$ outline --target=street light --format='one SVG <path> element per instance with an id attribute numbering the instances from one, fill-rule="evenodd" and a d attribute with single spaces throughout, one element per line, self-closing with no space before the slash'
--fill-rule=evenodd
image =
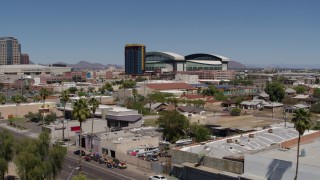
<path id="1" fill-rule="evenodd" d="M 74 170 L 79 170 L 80 168 L 81 167 L 77 167 L 73 168 L 73 169 L 70 174 L 68 178 L 66 179 L 69 180 L 73 174 Z"/>

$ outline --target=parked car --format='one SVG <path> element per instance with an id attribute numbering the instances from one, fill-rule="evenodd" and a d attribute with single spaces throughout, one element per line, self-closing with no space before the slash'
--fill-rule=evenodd
<path id="1" fill-rule="evenodd" d="M 84 155 L 84 160 L 90 162 L 91 161 L 93 157 L 89 154 L 85 156 Z"/>
<path id="2" fill-rule="evenodd" d="M 112 127 L 111 130 L 111 132 L 120 131 L 123 129 L 120 127 Z"/>
<path id="3" fill-rule="evenodd" d="M 158 156 L 154 154 L 155 155 L 147 155 L 146 160 L 149 161 L 158 161 L 159 160 Z"/>
<path id="4" fill-rule="evenodd" d="M 149 180 L 167 180 L 167 178 L 161 175 L 153 175 L 155 176 L 151 176 L 150 175 Z"/>
<path id="5" fill-rule="evenodd" d="M 86 152 L 83 150 L 81 150 L 81 156 L 86 156 Z M 75 155 L 80 155 L 80 150 L 77 150 L 75 151 L 74 152 Z"/>

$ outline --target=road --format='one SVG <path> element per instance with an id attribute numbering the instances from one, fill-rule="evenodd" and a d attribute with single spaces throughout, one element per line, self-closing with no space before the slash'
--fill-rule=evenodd
<path id="1" fill-rule="evenodd" d="M 127 169 L 123 170 L 117 169 L 108 169 L 105 165 L 101 164 L 98 163 L 94 161 L 88 162 L 82 161 L 82 171 L 89 179 L 112 180 L 139 180 L 148 179 L 146 178 L 148 177 L 143 174 L 136 172 L 131 171 Z M 79 173 L 78 170 L 74 169 L 78 166 L 78 156 L 74 155 L 73 152 L 68 151 L 68 153 L 65 158 L 64 164 L 63 165 L 63 169 L 60 173 L 58 178 L 56 179 L 67 180 L 70 176 L 70 180 L 71 178 Z M 9 131 L 10 131 L 15 139 L 20 140 L 24 138 L 29 138 L 22 134 L 14 131 L 8 130 Z M 1 132 L 6 129 L 0 126 L 0 132 Z M 0 123 L 2 123 L 1 120 Z"/>

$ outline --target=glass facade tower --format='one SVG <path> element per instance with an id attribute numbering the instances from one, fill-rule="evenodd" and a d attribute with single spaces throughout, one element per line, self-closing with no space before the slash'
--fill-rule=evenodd
<path id="1" fill-rule="evenodd" d="M 125 74 L 136 75 L 141 75 L 144 73 L 145 69 L 145 54 L 146 49 L 144 45 L 140 44 L 127 44 L 125 47 Z"/>
<path id="2" fill-rule="evenodd" d="M 21 46 L 18 41 L 18 40 L 12 37 L 0 37 L 0 65 L 15 65 L 20 64 L 21 58 Z"/>

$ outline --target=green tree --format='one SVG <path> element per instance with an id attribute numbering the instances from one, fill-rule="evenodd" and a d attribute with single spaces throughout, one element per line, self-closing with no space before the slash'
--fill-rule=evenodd
<path id="1" fill-rule="evenodd" d="M 194 138 L 196 142 L 200 142 L 207 141 L 210 137 L 211 133 L 210 130 L 206 127 L 202 125 L 195 123 L 193 123 L 190 127 L 190 129 L 192 133 L 191 132 L 191 137 L 193 137 Z"/>
<path id="2" fill-rule="evenodd" d="M 134 109 L 138 111 L 138 112 L 144 114 L 142 115 L 146 115 L 150 114 L 150 113 L 149 109 L 145 108 L 145 105 L 142 97 L 140 100 L 140 96 L 136 96 L 138 97 L 137 99 L 139 100 L 135 101 L 128 101 L 127 106 L 127 108 L 132 109 Z"/>
<path id="3" fill-rule="evenodd" d="M 63 115 L 65 120 L 66 116 L 66 105 L 68 101 L 69 103 L 70 99 L 69 94 L 70 94 L 68 90 L 64 90 L 62 93 L 62 94 L 60 98 L 60 102 L 63 104 L 64 110 L 63 112 L 65 113 Z M 65 136 L 64 127 L 65 129 L 64 124 L 64 119 L 63 121 L 63 129 L 62 140 L 66 139 L 65 138 Z"/>
<path id="4" fill-rule="evenodd" d="M 72 110 L 72 115 L 74 119 L 78 119 L 78 120 L 80 124 L 80 135 L 79 146 L 79 150 L 81 149 L 82 145 L 82 140 L 81 142 L 82 136 L 82 124 L 89 116 L 90 118 L 90 110 L 87 101 L 84 99 L 79 99 L 74 103 L 73 112 Z M 81 153 L 79 153 L 79 171 L 81 171 L 81 158 Z"/>
<path id="5" fill-rule="evenodd" d="M 267 85 L 265 89 L 265 91 L 269 96 L 270 101 L 272 101 L 281 102 L 285 96 L 285 92 L 284 88 L 282 84 L 276 81 L 275 82 L 269 83 Z"/>
<path id="6" fill-rule="evenodd" d="M 304 86 L 300 85 L 293 88 L 295 89 L 297 94 L 302 94 L 307 90 Z"/>
<path id="7" fill-rule="evenodd" d="M 42 117 L 41 113 L 39 113 L 27 112 L 29 113 L 24 116 L 24 117 L 32 121 L 38 122 L 38 121 L 42 119 Z"/>
<path id="8" fill-rule="evenodd" d="M 214 86 L 209 86 L 208 88 L 203 90 L 202 93 L 204 95 L 210 96 L 214 96 L 216 100 L 225 100 L 226 98 L 223 93 L 223 92 L 219 90 L 219 89 Z"/>
<path id="9" fill-rule="evenodd" d="M 104 89 L 110 92 L 113 92 L 113 88 L 111 84 L 110 83 L 106 83 L 103 87 Z"/>
<path id="10" fill-rule="evenodd" d="M 49 124 L 53 122 L 58 118 L 56 114 L 57 113 L 51 112 L 49 114 L 45 116 L 44 120 L 45 124 L 49 125 Z"/>
<path id="11" fill-rule="evenodd" d="M 131 80 L 127 80 L 129 81 L 123 81 L 122 86 L 124 89 L 134 88 L 136 86 L 136 82 Z"/>
<path id="12" fill-rule="evenodd" d="M 6 102 L 6 96 L 2 93 L 0 93 L 0 102 L 1 104 L 5 104 Z"/>
<path id="13" fill-rule="evenodd" d="M 187 133 L 186 135 L 187 128 L 189 127 L 189 122 L 187 118 L 183 115 L 176 111 L 167 111 L 160 115 L 160 116 L 156 122 L 159 126 L 164 128 L 163 133 L 164 138 L 169 141 L 172 142 L 174 142 L 183 137 L 186 137 Z"/>
<path id="14" fill-rule="evenodd" d="M 235 97 L 231 98 L 234 100 L 235 100 L 237 106 L 238 106 L 242 103 L 241 102 L 246 100 L 248 98 L 245 96 L 240 95 Z"/>
<path id="15" fill-rule="evenodd" d="M 234 116 L 240 116 L 241 113 L 241 109 L 239 108 L 233 108 L 231 111 L 231 115 Z"/>
<path id="16" fill-rule="evenodd" d="M 320 101 L 316 103 L 311 105 L 310 111 L 314 113 L 320 113 Z"/>
<path id="17" fill-rule="evenodd" d="M 78 96 L 81 97 L 86 97 L 87 95 L 87 94 L 82 87 L 78 92 Z"/>
<path id="18" fill-rule="evenodd" d="M 50 93 L 46 90 L 48 89 L 42 88 L 40 91 L 40 96 L 43 102 L 42 109 L 43 116 L 42 119 L 42 131 L 44 127 L 44 114 L 45 116 L 44 111 L 45 105 L 45 101 L 49 94 Z"/>
<path id="19" fill-rule="evenodd" d="M 5 174 L 8 170 L 8 163 L 12 160 L 13 156 L 13 145 L 14 147 L 13 141 L 14 143 L 12 136 L 8 131 L 3 131 L 5 132 L 0 133 L 0 180 L 4 180 Z"/>
<path id="20" fill-rule="evenodd" d="M 23 97 L 19 94 L 17 95 L 12 97 L 12 99 L 16 104 L 16 114 L 15 118 L 16 122 L 15 121 L 16 128 L 18 128 L 17 125 L 18 121 L 17 123 L 18 115 L 18 107 L 23 100 Z"/>
<path id="21" fill-rule="evenodd" d="M 71 94 L 75 94 L 78 90 L 77 87 L 69 87 L 68 90 Z"/>
<path id="22" fill-rule="evenodd" d="M 310 112 L 304 109 L 299 109 L 295 110 L 293 115 L 292 122 L 294 123 L 294 127 L 298 133 L 299 134 L 298 139 L 297 154 L 297 158 L 296 169 L 295 178 L 293 179 L 297 180 L 298 174 L 299 160 L 300 142 L 301 137 L 304 133 L 305 131 L 310 129 L 311 125 L 311 116 Z"/>
<path id="23" fill-rule="evenodd" d="M 89 103 L 90 108 L 91 112 L 91 115 L 93 119 L 92 118 L 92 122 L 91 137 L 91 151 L 93 148 L 93 135 L 94 115 L 96 111 L 99 106 L 99 102 L 96 98 L 92 97 L 94 98 L 90 98 Z"/>
<path id="24" fill-rule="evenodd" d="M 88 180 L 86 176 L 85 175 L 80 173 L 79 175 L 73 177 L 72 180 Z"/>
<path id="25" fill-rule="evenodd" d="M 136 100 L 136 98 L 138 94 L 138 92 L 136 88 L 134 88 L 132 89 L 132 93 L 134 100 L 135 102 Z"/>
<path id="26" fill-rule="evenodd" d="M 320 98 L 320 88 L 315 88 L 313 93 L 313 97 L 318 98 Z"/>
<path id="27" fill-rule="evenodd" d="M 15 162 L 17 166 L 18 172 L 20 179 L 24 180 L 43 179 L 56 179 L 58 173 L 62 170 L 64 158 L 67 153 L 66 148 L 59 146 L 61 145 L 56 145 L 50 146 L 50 136 L 48 132 L 44 131 L 40 134 L 38 139 L 25 139 L 17 144 L 16 151 L 16 155 Z"/>
<path id="28" fill-rule="evenodd" d="M 40 95 L 35 95 L 33 98 L 34 103 L 35 102 L 39 102 L 41 99 Z"/>

